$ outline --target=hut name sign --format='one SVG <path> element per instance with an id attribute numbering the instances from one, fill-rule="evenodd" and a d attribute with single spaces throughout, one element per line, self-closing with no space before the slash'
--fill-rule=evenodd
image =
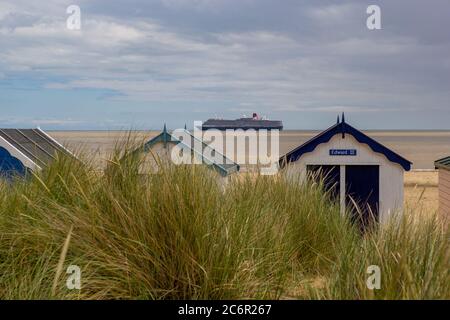
<path id="1" fill-rule="evenodd" d="M 329 151 L 329 155 L 332 156 L 356 156 L 357 154 L 357 150 L 355 149 L 330 149 Z"/>

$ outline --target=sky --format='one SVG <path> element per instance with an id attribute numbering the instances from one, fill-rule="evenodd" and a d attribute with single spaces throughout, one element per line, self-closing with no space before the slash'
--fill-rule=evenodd
<path id="1" fill-rule="evenodd" d="M 335 122 L 337 114 L 345 112 L 347 121 L 360 129 L 450 129 L 450 0 L 327 1 L 323 0 L 123 0 L 48 0 L 44 1 L 0 0 L 0 127 L 39 127 L 50 130 L 97 129 L 161 129 L 166 122 L 169 128 L 193 127 L 193 121 L 211 118 L 238 118 L 256 112 L 270 119 L 282 120 L 286 129 L 324 129 Z M 366 25 L 368 6 L 374 4 L 381 8 L 381 30 L 369 30 Z M 75 4 L 81 9 L 81 30 L 67 29 L 67 8 Z"/>

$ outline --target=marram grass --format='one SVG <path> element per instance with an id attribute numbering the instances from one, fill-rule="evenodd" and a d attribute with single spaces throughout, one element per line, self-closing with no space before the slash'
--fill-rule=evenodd
<path id="1" fill-rule="evenodd" d="M 41 173 L 9 183 L 0 183 L 0 299 L 293 299 L 450 299 L 448 231 L 440 221 L 430 214 L 422 218 L 419 223 L 408 214 L 400 221 L 393 221 L 364 235 L 340 215 L 338 207 L 330 203 L 318 184 L 299 184 L 299 179 L 287 178 L 283 174 L 273 177 L 255 175 L 233 179 L 225 186 L 219 183 L 215 172 L 201 166 L 175 166 L 161 163 L 158 174 L 139 175 L 140 157 L 132 154 L 124 161 L 119 160 L 126 149 L 111 156 L 107 169 L 100 173 L 87 163 L 62 158 Z M 81 268 L 81 290 L 69 290 L 66 286 L 67 277 L 66 270 L 70 264 Z M 381 270 L 381 289 L 369 290 L 366 285 L 368 265 L 378 265 Z"/>

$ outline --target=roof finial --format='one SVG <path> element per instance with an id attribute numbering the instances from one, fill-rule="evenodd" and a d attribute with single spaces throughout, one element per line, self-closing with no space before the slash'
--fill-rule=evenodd
<path id="1" fill-rule="evenodd" d="M 342 122 L 345 123 L 345 115 L 343 111 L 342 114 Z"/>
<path id="2" fill-rule="evenodd" d="M 163 140 L 164 148 L 166 148 L 168 140 L 167 133 L 166 123 L 164 123 L 163 134 L 162 132 Z"/>
<path id="3" fill-rule="evenodd" d="M 184 129 L 185 130 L 187 130 L 187 126 L 185 122 Z"/>
<path id="4" fill-rule="evenodd" d="M 340 119 L 338 114 L 337 116 L 337 124 L 341 123 L 340 122 Z"/>

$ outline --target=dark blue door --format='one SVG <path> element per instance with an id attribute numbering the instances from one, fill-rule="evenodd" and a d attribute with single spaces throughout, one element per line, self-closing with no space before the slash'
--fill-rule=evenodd
<path id="1" fill-rule="evenodd" d="M 346 207 L 349 212 L 351 212 L 352 220 L 356 222 L 364 229 L 373 222 L 379 220 L 379 166 L 373 165 L 346 165 Z"/>
<path id="2" fill-rule="evenodd" d="M 26 172 L 26 168 L 24 166 L 21 161 L 14 157 L 4 148 L 0 146 L 0 178 L 6 178 L 7 180 L 11 179 L 15 176 L 24 176 Z"/>

